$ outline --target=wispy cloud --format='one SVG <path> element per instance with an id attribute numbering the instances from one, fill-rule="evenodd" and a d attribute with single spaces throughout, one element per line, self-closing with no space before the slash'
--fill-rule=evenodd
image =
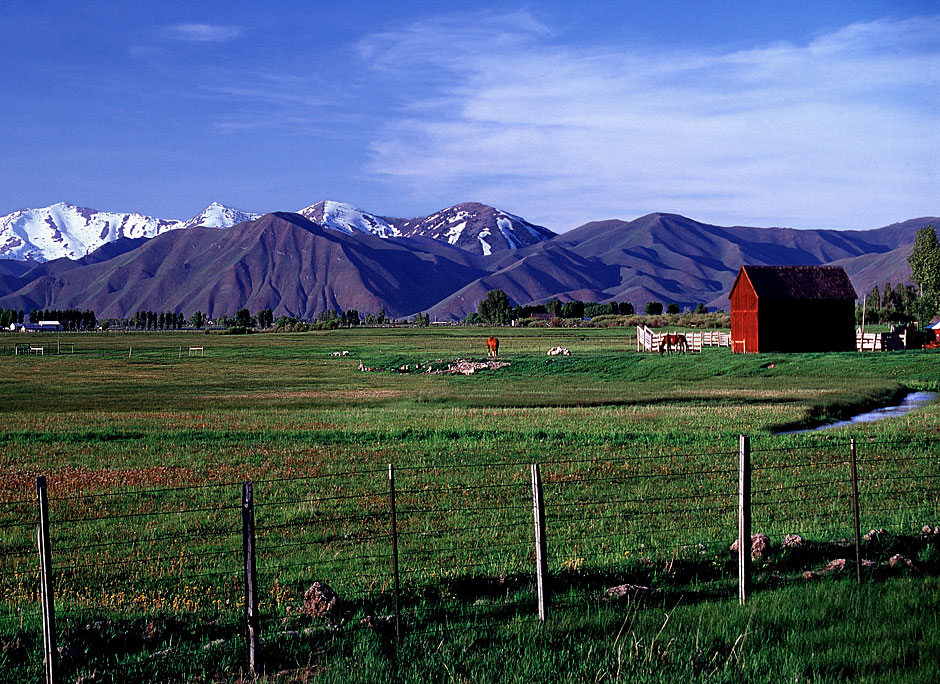
<path id="1" fill-rule="evenodd" d="M 780 43 L 743 51 L 659 50 L 623 45 L 595 47 L 565 45 L 557 34 L 524 13 L 508 15 L 453 15 L 370 36 L 360 43 L 360 55 L 385 78 L 400 84 L 408 103 L 396 110 L 373 142 L 372 174 L 420 192 L 493 202 L 562 230 L 594 217 L 630 217 L 653 210 L 678 211 L 703 220 L 816 227 L 875 227 L 883 222 L 937 211 L 935 150 L 940 148 L 937 114 L 940 97 L 940 17 L 855 24 L 800 44 Z"/>
<path id="2" fill-rule="evenodd" d="M 220 43 L 227 42 L 236 38 L 242 34 L 242 28 L 237 26 L 199 23 L 184 23 L 163 27 L 163 32 L 168 38 L 181 41 L 203 43 Z"/>

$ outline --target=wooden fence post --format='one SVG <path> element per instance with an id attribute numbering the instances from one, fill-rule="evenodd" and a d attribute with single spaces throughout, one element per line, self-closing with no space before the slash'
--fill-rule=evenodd
<path id="1" fill-rule="evenodd" d="M 738 561 L 739 603 L 744 604 L 751 591 L 751 514 L 750 506 L 751 480 L 750 445 L 749 436 L 741 434 L 739 438 L 739 499 L 738 522 Z"/>
<path id="2" fill-rule="evenodd" d="M 45 674 L 45 684 L 53 684 L 56 680 L 57 658 L 51 560 L 51 554 L 47 489 L 46 478 L 40 475 L 36 482 L 39 511 L 39 524 L 37 533 L 41 570 L 40 590 L 41 594 L 42 620 Z"/>
<path id="3" fill-rule="evenodd" d="M 394 466 L 390 462 L 388 471 L 389 479 L 390 508 L 391 514 L 390 521 L 391 531 L 393 583 L 395 615 L 395 621 L 396 641 L 400 643 L 401 639 L 401 618 L 400 595 L 400 580 L 397 523 L 394 471 Z"/>
<path id="4" fill-rule="evenodd" d="M 536 564 L 536 576 L 538 611 L 540 621 L 546 621 L 548 610 L 548 594 L 547 581 L 548 577 L 547 564 L 547 536 L 545 522 L 543 492 L 539 464 L 531 464 L 531 481 L 532 485 Z"/>
<path id="5" fill-rule="evenodd" d="M 850 463 L 853 499 L 854 527 L 855 541 L 857 582 L 860 586 L 862 582 L 861 536 L 860 535 L 860 513 L 858 487 L 858 481 L 855 438 L 850 438 Z"/>
<path id="6" fill-rule="evenodd" d="M 245 588 L 246 637 L 248 652 L 248 665 L 249 673 L 253 675 L 257 672 L 259 662 L 260 640 L 260 633 L 255 548 L 255 527 L 253 497 L 253 485 L 251 481 L 243 483 L 242 506 L 243 558 L 244 562 Z"/>

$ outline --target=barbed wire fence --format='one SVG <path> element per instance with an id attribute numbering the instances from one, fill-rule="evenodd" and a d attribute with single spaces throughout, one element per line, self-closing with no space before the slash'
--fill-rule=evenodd
<path id="1" fill-rule="evenodd" d="M 373 468 L 278 479 L 59 495 L 39 477 L 35 495 L 0 503 L 0 657 L 25 677 L 55 682 L 58 672 L 106 671 L 128 678 L 158 677 L 169 662 L 218 671 L 261 670 L 266 662 L 301 664 L 357 638 L 378 638 L 385 646 L 455 630 L 486 629 L 553 618 L 551 613 L 640 599 L 657 601 L 747 598 L 750 591 L 856 569 L 859 579 L 909 571 L 940 556 L 940 457 L 937 439 L 821 443 L 753 450 L 743 435 L 738 450 L 639 454 L 625 448 L 604 458 Z"/>

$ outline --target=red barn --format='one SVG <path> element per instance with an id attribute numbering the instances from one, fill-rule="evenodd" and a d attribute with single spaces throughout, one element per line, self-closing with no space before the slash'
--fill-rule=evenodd
<path id="1" fill-rule="evenodd" d="M 852 351 L 856 350 L 855 329 L 855 302 L 857 295 L 843 268 L 831 266 L 756 266 L 746 265 L 741 267 L 730 293 L 732 351 L 739 353 Z"/>

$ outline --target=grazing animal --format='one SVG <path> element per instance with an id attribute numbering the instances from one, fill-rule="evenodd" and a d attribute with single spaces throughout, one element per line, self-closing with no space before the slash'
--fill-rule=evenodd
<path id="1" fill-rule="evenodd" d="M 495 337 L 489 337 L 486 341 L 487 348 L 488 352 L 488 356 L 494 357 L 498 356 L 499 344 L 498 338 L 494 336 Z"/>
<path id="2" fill-rule="evenodd" d="M 659 350 L 661 357 L 664 352 L 671 354 L 674 350 L 685 354 L 687 350 L 687 341 L 684 335 L 680 334 L 666 334 L 661 337 Z"/>

